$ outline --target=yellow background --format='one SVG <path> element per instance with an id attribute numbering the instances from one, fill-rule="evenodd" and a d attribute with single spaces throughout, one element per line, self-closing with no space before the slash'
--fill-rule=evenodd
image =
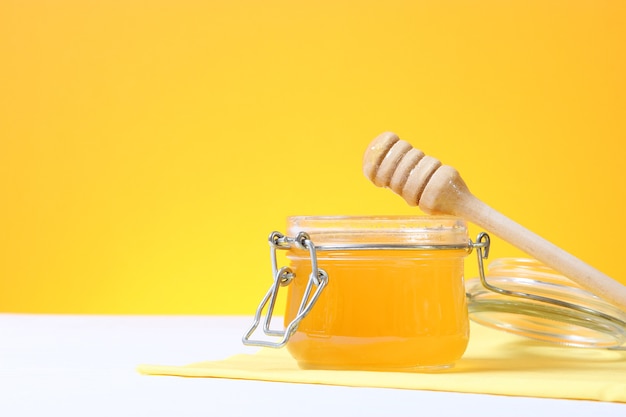
<path id="1" fill-rule="evenodd" d="M 624 199 L 626 119 L 626 5 L 623 1 L 469 0 L 420 1 L 138 0 L 3 0 L 0 9 L 0 312 L 251 314 L 271 280 L 266 239 L 271 230 L 283 230 L 287 214 L 420 214 L 391 192 L 372 186 L 361 174 L 361 156 L 369 141 L 380 132 L 391 129 L 430 155 L 458 168 L 473 193 L 490 205 L 626 284 Z M 520 254 L 496 238 L 491 254 L 496 257 Z M 467 274 L 475 270 L 470 258 Z"/>

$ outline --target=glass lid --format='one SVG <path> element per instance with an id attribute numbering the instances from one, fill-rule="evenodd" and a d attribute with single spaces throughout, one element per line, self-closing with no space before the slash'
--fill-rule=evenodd
<path id="1" fill-rule="evenodd" d="M 491 261 L 483 281 L 480 277 L 469 280 L 466 285 L 470 320 L 494 328 L 535 339 L 569 346 L 603 348 L 626 348 L 626 313 L 594 295 L 548 267 L 533 259 L 515 258 L 502 258 Z"/>

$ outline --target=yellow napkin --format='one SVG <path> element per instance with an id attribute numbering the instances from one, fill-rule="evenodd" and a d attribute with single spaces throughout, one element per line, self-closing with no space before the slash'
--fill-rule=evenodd
<path id="1" fill-rule="evenodd" d="M 478 325 L 472 323 L 470 343 L 464 356 L 453 369 L 439 373 L 346 371 L 301 370 L 285 349 L 263 349 L 254 354 L 241 354 L 219 361 L 201 362 L 185 366 L 168 366 L 142 365 L 138 369 L 142 374 L 241 379 L 350 386 L 433 390 L 523 396 L 626 402 L 626 350 L 589 349 L 561 347 L 524 338 Z"/>

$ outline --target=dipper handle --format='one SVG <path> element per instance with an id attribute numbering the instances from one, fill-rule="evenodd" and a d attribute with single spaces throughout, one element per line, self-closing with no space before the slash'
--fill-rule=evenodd
<path id="1" fill-rule="evenodd" d="M 626 312 L 626 287 L 613 279 L 536 234 L 498 212 L 474 196 L 470 191 L 456 169 L 450 166 L 442 165 L 437 159 L 427 156 L 393 133 L 386 132 L 375 138 L 366 150 L 363 161 L 363 173 L 377 186 L 390 188 L 405 199 L 409 205 L 417 206 L 427 214 L 448 214 L 464 218 L 517 247 L 570 279 L 581 286 Z"/>

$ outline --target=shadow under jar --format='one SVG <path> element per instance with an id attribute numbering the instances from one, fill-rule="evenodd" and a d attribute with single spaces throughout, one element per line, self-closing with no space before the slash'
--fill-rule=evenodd
<path id="1" fill-rule="evenodd" d="M 302 368 L 315 369 L 419 370 L 431 371 L 449 368 L 464 354 L 469 338 L 469 326 L 464 279 L 464 259 L 470 250 L 466 223 L 461 219 L 449 216 L 339 217 L 296 216 L 288 218 L 287 231 L 291 237 L 305 231 L 317 249 L 317 265 L 328 275 L 328 282 L 311 309 L 290 335 L 286 347 Z M 305 292 L 312 269 L 309 250 L 295 245 L 288 249 L 287 256 L 294 276 L 288 286 L 285 326 L 294 320 L 301 309 L 303 297 L 310 298 Z"/>

